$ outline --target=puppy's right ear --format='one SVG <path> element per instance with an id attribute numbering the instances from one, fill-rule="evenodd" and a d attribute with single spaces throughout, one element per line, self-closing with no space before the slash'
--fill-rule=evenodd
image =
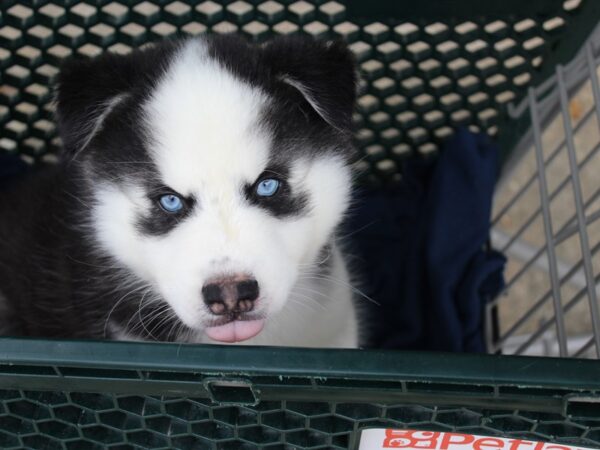
<path id="1" fill-rule="evenodd" d="M 132 95 L 157 80 L 159 73 L 164 70 L 166 63 L 165 53 L 171 53 L 173 45 L 164 44 L 153 48 L 135 51 L 128 55 L 120 55 L 107 53 L 95 58 L 87 58 L 71 59 L 64 64 L 58 77 L 56 101 L 56 115 L 60 136 L 63 142 L 64 154 L 68 160 L 85 150 L 100 131 L 111 112 Z"/>

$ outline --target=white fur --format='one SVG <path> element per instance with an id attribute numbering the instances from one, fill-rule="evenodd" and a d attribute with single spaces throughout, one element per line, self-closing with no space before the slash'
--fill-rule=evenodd
<path id="1" fill-rule="evenodd" d="M 352 301 L 352 290 L 343 259 L 335 246 L 331 254 L 333 268 L 327 281 L 320 278 L 316 264 L 321 249 L 329 240 L 349 201 L 350 172 L 342 160 L 333 156 L 298 159 L 293 165 L 289 182 L 293 190 L 307 190 L 311 194 L 309 215 L 281 219 L 273 217 L 260 208 L 248 204 L 241 189 L 243 185 L 254 182 L 267 166 L 271 135 L 257 123 L 259 111 L 269 105 L 268 94 L 239 81 L 208 57 L 201 41 L 191 41 L 182 50 L 146 106 L 146 121 L 153 132 L 151 154 L 160 172 L 161 182 L 185 196 L 194 195 L 198 205 L 193 214 L 166 235 L 157 237 L 140 235 L 135 224 L 135 215 L 153 208 L 140 186 L 108 184 L 97 186 L 94 224 L 100 245 L 158 291 L 186 325 L 197 331 L 194 341 L 209 342 L 202 330 L 211 317 L 202 300 L 201 289 L 207 279 L 228 273 L 247 273 L 257 278 L 261 294 L 256 306 L 267 318 L 265 330 L 244 344 L 333 347 L 355 347 L 357 343 L 356 321 Z"/>

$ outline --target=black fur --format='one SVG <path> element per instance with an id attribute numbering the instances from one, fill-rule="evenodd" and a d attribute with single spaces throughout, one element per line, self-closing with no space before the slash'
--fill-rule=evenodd
<path id="1" fill-rule="evenodd" d="M 47 168 L 0 193 L 0 288 L 8 303 L 1 306 L 0 329 L 3 335 L 75 338 L 111 338 L 114 331 L 105 326 L 107 317 L 145 339 L 175 340 L 185 327 L 177 321 L 165 320 L 159 328 L 155 325 L 166 316 L 158 314 L 158 308 L 164 308 L 164 304 L 151 303 L 143 283 L 132 278 L 131 274 L 108 256 L 98 252 L 86 229 L 84 218 L 88 207 L 85 193 L 81 192 L 77 181 L 72 178 L 71 168 L 61 165 Z"/>
<path id="2" fill-rule="evenodd" d="M 83 338 L 115 338 L 114 330 L 106 326 L 108 317 L 121 328 L 143 338 L 165 340 L 181 339 L 187 330 L 178 320 L 164 318 L 168 308 L 146 285 L 99 248 L 89 226 L 93 201 L 91 187 L 98 182 L 122 183 L 134 179 L 153 186 L 162 186 L 157 170 L 147 152 L 149 134 L 139 109 L 167 69 L 180 43 L 167 42 L 127 56 L 106 55 L 90 60 L 73 60 L 62 69 L 57 90 L 57 119 L 64 149 L 60 163 L 0 192 L 0 333 L 13 335 Z M 262 121 L 274 137 L 271 153 L 272 166 L 280 168 L 297 153 L 312 154 L 327 149 L 349 158 L 348 149 L 352 148 L 350 123 L 355 91 L 355 72 L 351 54 L 343 45 L 318 42 L 307 39 L 279 39 L 262 46 L 253 46 L 237 38 L 215 37 L 208 40 L 211 55 L 242 80 L 264 88 L 275 101 L 271 109 L 263 112 Z M 248 201 L 280 217 L 308 212 L 310 201 L 306 193 L 291 193 L 284 180 L 279 196 L 270 200 L 257 200 L 245 185 Z M 150 215 L 138 218 L 140 233 L 166 234 L 186 216 L 170 217 L 157 207 Z M 287 76 L 309 87 L 319 103 L 320 111 L 315 110 L 299 91 L 285 82 Z M 92 140 L 89 133 L 115 96 L 120 98 Z M 189 198 L 186 212 L 202 206 Z M 156 202 L 155 190 L 149 188 L 149 201 Z"/>
<path id="3" fill-rule="evenodd" d="M 71 157 L 82 151 L 82 144 L 87 140 L 86 132 L 92 129 L 96 119 L 104 112 L 107 102 L 119 95 L 128 96 L 124 104 L 111 114 L 102 131 L 96 135 L 98 140 L 107 139 L 107 129 L 111 145 L 105 146 L 100 141 L 97 145 L 88 147 L 102 160 L 113 160 L 116 155 L 120 160 L 126 155 L 129 159 L 138 162 L 140 157 L 147 158 L 140 142 L 141 136 L 133 140 L 131 135 L 136 131 L 132 125 L 139 125 L 138 111 L 141 103 L 146 99 L 160 78 L 168 68 L 172 57 L 180 45 L 172 41 L 168 41 L 144 50 L 137 50 L 128 55 L 106 53 L 94 59 L 84 58 L 73 59 L 64 64 L 59 75 L 57 90 L 57 119 L 66 157 Z M 116 140 L 118 144 L 126 144 L 126 149 L 114 144 Z M 95 153 L 94 148 L 103 150 Z M 120 139 L 120 134 L 126 135 Z"/>
<path id="4" fill-rule="evenodd" d="M 282 218 L 286 217 L 302 215 L 308 211 L 309 204 L 308 195 L 303 192 L 292 192 L 287 180 L 289 170 L 284 167 L 278 167 L 275 169 L 269 169 L 262 174 L 254 184 L 250 184 L 245 187 L 245 194 L 247 199 L 251 204 L 264 209 L 276 217 Z M 275 178 L 280 181 L 280 185 L 276 194 L 270 197 L 262 197 L 257 195 L 256 190 L 257 185 L 265 178 Z"/>
<path id="5" fill-rule="evenodd" d="M 165 234 L 169 232 L 191 215 L 194 209 L 198 207 L 196 199 L 192 196 L 186 197 L 165 186 L 156 184 L 150 181 L 147 188 L 148 195 L 151 202 L 152 207 L 149 214 L 138 217 L 138 228 L 143 234 L 156 236 Z M 182 211 L 175 213 L 168 212 L 162 209 L 159 204 L 160 196 L 174 194 L 180 197 L 183 202 L 183 207 Z"/>

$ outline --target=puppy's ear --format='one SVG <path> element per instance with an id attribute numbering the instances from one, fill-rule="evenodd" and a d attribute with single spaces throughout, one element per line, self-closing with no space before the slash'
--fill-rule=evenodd
<path id="1" fill-rule="evenodd" d="M 112 111 L 134 94 L 156 80 L 158 72 L 164 68 L 164 55 L 158 55 L 159 50 L 163 54 L 169 49 L 164 46 L 134 52 L 128 55 L 120 55 L 107 53 L 95 58 L 82 58 L 69 60 L 62 67 L 58 79 L 56 98 L 56 115 L 61 138 L 62 138 L 65 157 L 70 158 L 85 150 L 93 139 L 102 129 L 105 121 Z"/>
<path id="2" fill-rule="evenodd" d="M 353 108 L 356 96 L 357 74 L 355 61 L 353 56 L 344 43 L 340 41 L 319 41 L 304 37 L 287 37 L 273 40 L 262 48 L 265 61 L 272 70 L 277 82 L 284 83 L 299 92 L 308 105 L 328 124 L 339 131 L 346 132 L 350 131 Z"/>

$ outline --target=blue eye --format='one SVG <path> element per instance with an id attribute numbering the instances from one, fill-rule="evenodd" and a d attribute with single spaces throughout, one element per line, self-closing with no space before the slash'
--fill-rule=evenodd
<path id="1" fill-rule="evenodd" d="M 183 203 L 180 197 L 176 195 L 172 194 L 167 194 L 160 197 L 159 202 L 162 208 L 167 212 L 171 213 L 175 213 L 180 212 L 183 208 Z"/>
<path id="2" fill-rule="evenodd" d="M 280 183 L 278 180 L 270 178 L 264 179 L 259 182 L 256 188 L 256 192 L 258 196 L 265 197 L 269 197 L 274 195 L 277 191 L 279 187 Z"/>

